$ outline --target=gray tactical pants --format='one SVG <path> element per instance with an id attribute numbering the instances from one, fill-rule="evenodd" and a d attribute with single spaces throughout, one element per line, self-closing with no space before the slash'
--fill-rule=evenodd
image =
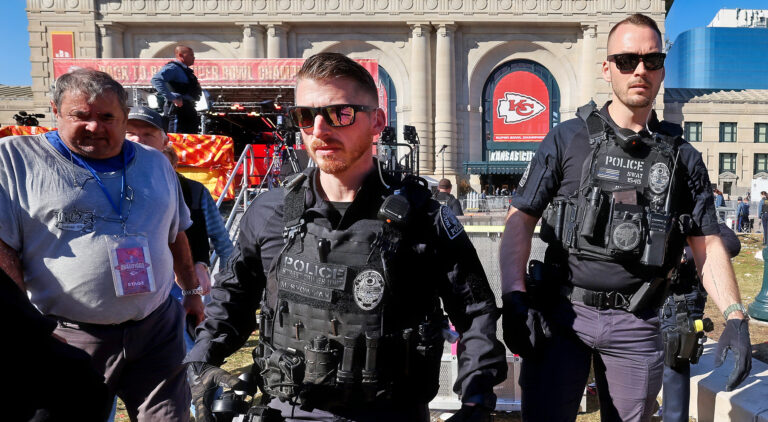
<path id="1" fill-rule="evenodd" d="M 552 298 L 557 303 L 543 316 L 552 333 L 551 337 L 537 339 L 533 356 L 523 360 L 519 382 L 522 390 L 522 412 L 524 421 L 575 421 L 578 408 L 593 361 L 599 397 L 602 421 L 649 421 L 662 382 L 663 354 L 657 309 L 648 309 L 637 314 L 615 309 L 599 310 L 580 303 L 572 304 L 562 297 Z"/>

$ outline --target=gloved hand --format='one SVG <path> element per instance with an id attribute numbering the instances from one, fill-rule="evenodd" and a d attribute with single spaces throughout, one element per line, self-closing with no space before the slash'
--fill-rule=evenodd
<path id="1" fill-rule="evenodd" d="M 727 354 L 728 349 L 732 349 L 735 360 L 735 365 L 728 379 L 726 386 L 726 391 L 732 391 L 747 378 L 751 370 L 752 363 L 751 344 L 748 328 L 748 321 L 745 319 L 730 319 L 726 321 L 726 326 L 718 341 L 715 354 L 715 366 L 720 367 L 723 363 Z"/>
<path id="2" fill-rule="evenodd" d="M 484 406 L 480 405 L 469 406 L 465 404 L 463 404 L 459 411 L 445 421 L 448 422 L 490 422 L 491 420 L 490 409 Z"/>
<path id="3" fill-rule="evenodd" d="M 187 377 L 190 385 L 192 397 L 192 402 L 195 407 L 197 422 L 216 422 L 211 412 L 211 407 L 216 391 L 219 386 L 237 390 L 247 390 L 247 383 L 226 371 L 220 368 L 204 362 L 193 362 L 187 365 Z"/>
<path id="4" fill-rule="evenodd" d="M 529 307 L 529 302 L 528 293 L 521 291 L 512 291 L 502 295 L 502 317 L 503 339 L 509 350 L 523 358 L 530 356 L 533 351 L 533 345 L 531 341 L 531 332 L 527 324 Z"/>

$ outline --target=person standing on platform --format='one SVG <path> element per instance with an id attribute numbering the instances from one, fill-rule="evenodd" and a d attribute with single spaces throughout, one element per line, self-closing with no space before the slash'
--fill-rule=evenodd
<path id="1" fill-rule="evenodd" d="M 679 263 L 686 238 L 703 275 L 703 284 L 727 321 L 717 347 L 717 360 L 721 363 L 727 349 L 733 350 L 737 362 L 725 389 L 733 390 L 748 376 L 751 366 L 751 348 L 747 321 L 731 263 L 720 239 L 708 173 L 698 151 L 682 139 L 680 126 L 658 121 L 652 107 L 665 75 L 662 37 L 655 20 L 636 13 L 614 25 L 607 36 L 607 55 L 602 67 L 602 76 L 611 86 L 614 98 L 600 109 L 592 102 L 578 109 L 577 117 L 555 126 L 544 139 L 520 181 L 517 196 L 512 199 L 500 248 L 504 339 L 509 349 L 523 358 L 519 381 L 522 393 L 522 416 L 524 421 L 574 421 L 591 368 L 594 364 L 602 421 L 648 422 L 662 382 L 663 354 L 658 309 L 664 299 L 666 273 Z M 549 244 L 543 262 L 533 261 L 528 265 L 532 236 L 541 216 L 541 239 Z"/>
<path id="2" fill-rule="evenodd" d="M 199 121 L 195 105 L 202 95 L 202 90 L 197 78 L 191 68 L 195 61 L 194 51 L 189 47 L 180 44 L 174 49 L 175 58 L 160 69 L 151 79 L 151 84 L 164 99 L 163 114 L 168 120 L 168 132 L 173 133 L 198 134 L 199 130 Z"/>

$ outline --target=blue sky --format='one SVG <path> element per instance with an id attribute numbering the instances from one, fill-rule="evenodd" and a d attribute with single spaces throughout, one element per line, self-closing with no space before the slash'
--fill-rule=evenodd
<path id="1" fill-rule="evenodd" d="M 25 6 L 26 0 L 1 0 L 0 5 L 0 14 L 3 18 L 3 22 L 0 26 L 0 38 L 5 44 L 5 65 L 0 67 L 0 84 L 13 85 L 31 85 L 31 80 L 29 59 L 30 55 Z M 715 15 L 720 8 L 767 8 L 766 0 L 675 0 L 666 21 L 667 38 L 674 40 L 678 34 L 688 29 L 707 25 Z"/>

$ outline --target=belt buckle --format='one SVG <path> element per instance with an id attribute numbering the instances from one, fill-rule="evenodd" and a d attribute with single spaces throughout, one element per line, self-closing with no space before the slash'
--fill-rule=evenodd
<path id="1" fill-rule="evenodd" d="M 610 307 L 611 292 L 605 292 L 601 291 L 599 292 L 595 292 L 593 296 L 593 300 L 595 308 L 599 310 L 604 310 Z"/>

